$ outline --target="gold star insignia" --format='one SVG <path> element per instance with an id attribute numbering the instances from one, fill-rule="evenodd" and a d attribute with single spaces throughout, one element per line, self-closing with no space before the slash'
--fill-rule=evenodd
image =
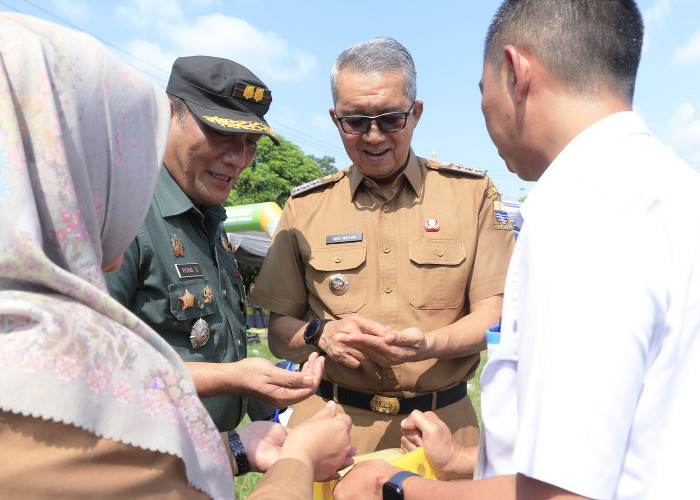
<path id="1" fill-rule="evenodd" d="M 186 308 L 193 307 L 193 306 L 195 295 L 190 293 L 186 288 L 185 290 L 185 294 L 182 296 L 177 298 L 182 302 L 182 310 L 185 310 Z"/>

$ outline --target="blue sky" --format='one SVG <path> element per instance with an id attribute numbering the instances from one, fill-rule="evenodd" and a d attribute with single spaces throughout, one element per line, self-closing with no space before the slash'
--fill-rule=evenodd
<path id="1" fill-rule="evenodd" d="M 178 56 L 202 54 L 230 58 L 250 67 L 272 90 L 273 102 L 268 118 L 273 129 L 309 154 L 335 156 L 338 169 L 350 164 L 327 111 L 332 101 L 327 77 L 337 55 L 348 45 L 377 36 L 393 36 L 413 54 L 418 74 L 418 98 L 423 100 L 426 108 L 414 135 L 413 148 L 419 156 L 430 157 L 435 147 L 438 160 L 484 167 L 506 198 L 519 198 L 532 187 L 507 171 L 488 136 L 480 109 L 480 96 L 477 85 L 481 74 L 483 37 L 499 0 L 445 1 L 384 0 L 344 2 L 331 0 L 294 2 L 286 0 L 118 0 L 109 2 L 82 0 L 0 0 L 0 10 L 17 11 L 80 28 L 107 42 L 119 57 L 136 66 L 165 87 L 173 60 Z M 700 3 L 696 0 L 638 0 L 647 27 L 634 107 L 643 116 L 651 131 L 700 172 Z M 592 164 L 590 173 L 605 178 Z"/>

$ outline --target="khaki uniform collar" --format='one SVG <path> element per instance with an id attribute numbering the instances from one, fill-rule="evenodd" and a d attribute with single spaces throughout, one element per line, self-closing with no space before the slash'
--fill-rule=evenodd
<path id="1" fill-rule="evenodd" d="M 416 156 L 411 147 L 406 166 L 401 174 L 399 178 L 403 175 L 411 186 L 418 197 L 421 196 L 423 184 L 423 172 Z M 366 177 L 353 165 L 349 168 L 349 174 L 348 174 L 352 196 L 354 197 L 357 190 Z"/>

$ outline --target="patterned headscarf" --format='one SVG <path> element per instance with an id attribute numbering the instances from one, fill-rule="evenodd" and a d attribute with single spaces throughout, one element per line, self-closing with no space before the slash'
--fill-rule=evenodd
<path id="1" fill-rule="evenodd" d="M 233 496 L 233 481 L 227 453 L 213 423 L 198 398 L 191 377 L 177 354 L 152 330 L 108 295 L 100 267 L 118 258 L 132 241 L 148 210 L 165 146 L 170 115 L 166 94 L 151 81 L 117 59 L 92 37 L 28 16 L 0 13 L 0 388 L 1 410 L 72 424 L 97 435 L 146 449 L 182 457 L 190 484 L 216 498 Z"/>

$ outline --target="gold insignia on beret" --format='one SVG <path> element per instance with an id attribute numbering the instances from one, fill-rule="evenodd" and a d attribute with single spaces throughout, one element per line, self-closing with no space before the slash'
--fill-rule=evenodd
<path id="1" fill-rule="evenodd" d="M 253 97 L 255 91 L 255 87 L 251 85 L 246 85 L 245 89 L 243 92 L 243 97 L 249 100 L 251 100 Z"/>
<path id="2" fill-rule="evenodd" d="M 233 97 L 257 102 L 258 103 L 262 102 L 264 104 L 269 105 L 271 101 L 271 93 L 268 89 L 243 82 L 238 81 L 234 88 Z"/>
<path id="3" fill-rule="evenodd" d="M 243 120 L 234 120 L 226 118 L 222 118 L 217 116 L 205 116 L 202 117 L 212 123 L 214 123 L 229 128 L 244 130 L 249 130 L 257 132 L 264 132 L 276 138 L 276 135 L 270 127 L 258 122 Z"/>

